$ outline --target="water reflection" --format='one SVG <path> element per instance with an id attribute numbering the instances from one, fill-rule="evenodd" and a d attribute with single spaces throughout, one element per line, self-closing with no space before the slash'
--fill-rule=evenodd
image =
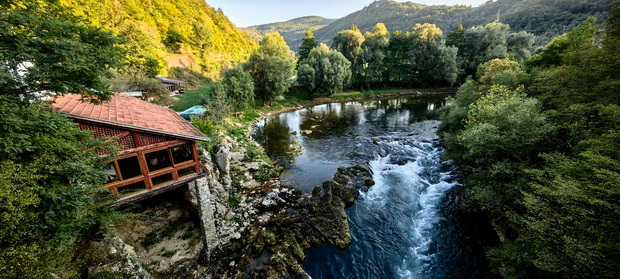
<path id="1" fill-rule="evenodd" d="M 408 98 L 401 98 L 353 102 L 330 103 L 292 112 L 271 116 L 255 127 L 254 137 L 266 150 L 269 155 L 277 161 L 285 166 L 286 170 L 283 176 L 283 181 L 307 192 L 324 181 L 329 180 L 338 167 L 355 164 L 352 155 L 363 154 L 366 150 L 365 146 L 373 143 L 371 138 L 399 132 L 411 132 L 411 124 L 424 120 L 437 119 L 438 110 L 445 105 L 445 95 L 437 95 Z"/>

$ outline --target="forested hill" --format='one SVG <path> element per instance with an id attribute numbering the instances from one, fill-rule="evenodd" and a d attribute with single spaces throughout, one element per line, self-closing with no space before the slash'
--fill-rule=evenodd
<path id="1" fill-rule="evenodd" d="M 305 35 L 305 33 L 308 29 L 315 30 L 322 28 L 336 21 L 336 19 L 329 19 L 317 16 L 308 16 L 290 20 L 288 21 L 248 27 L 243 30 L 249 33 L 256 42 L 260 41 L 267 33 L 278 32 L 284 37 L 286 42 L 294 51 L 298 51 L 301 42 Z"/>
<path id="2" fill-rule="evenodd" d="M 430 23 L 435 24 L 447 33 L 462 23 L 465 28 L 481 25 L 496 21 L 499 14 L 499 21 L 510 25 L 512 31 L 516 32 L 524 30 L 539 36 L 538 45 L 544 45 L 552 38 L 569 30 L 580 24 L 589 16 L 596 16 L 600 24 L 605 18 L 605 12 L 609 6 L 609 0 L 502 0 L 490 1 L 478 7 L 464 6 L 430 6 L 408 2 L 403 3 L 385 0 L 381 0 L 373 3 L 361 10 L 350 14 L 324 27 L 313 32 L 317 40 L 327 43 L 339 32 L 349 28 L 354 24 L 363 32 L 372 30 L 376 23 L 381 22 L 385 24 L 389 31 L 409 31 L 417 23 Z M 291 44 L 292 40 L 283 32 L 279 30 L 293 49 L 297 48 L 298 44 Z"/>
<path id="3" fill-rule="evenodd" d="M 315 31 L 314 33 L 317 40 L 328 43 L 339 31 L 349 29 L 354 23 L 362 32 L 371 31 L 375 24 L 380 22 L 385 24 L 389 31 L 410 31 L 416 23 L 430 23 L 435 24 L 443 30 L 447 31 L 449 27 L 456 26 L 462 22 L 460 16 L 463 12 L 471 9 L 471 6 L 427 6 L 410 2 L 402 3 L 393 1 L 381 0 L 372 3 L 368 6 L 359 11 L 350 14 L 334 22 L 328 26 Z"/>
<path id="4" fill-rule="evenodd" d="M 602 23 L 607 17 L 606 13 L 610 5 L 610 0 L 497 0 L 493 2 L 490 1 L 483 5 L 465 12 L 461 16 L 461 21 L 466 28 L 473 26 L 486 24 L 495 20 L 499 17 L 499 21 L 510 25 L 512 30 L 517 32 L 525 30 L 530 33 L 549 39 L 569 31 L 573 28 L 583 23 L 587 17 L 593 16 L 597 18 L 599 23 Z"/>
<path id="5" fill-rule="evenodd" d="M 169 67 L 188 67 L 202 72 L 211 77 L 219 75 L 221 69 L 232 62 L 246 60 L 256 45 L 249 35 L 234 26 L 221 10 L 217 10 L 210 6 L 203 0 L 114 0 L 104 1 L 82 0 L 61 0 L 61 3 L 75 14 L 86 18 L 93 25 L 110 31 L 126 40 L 126 47 L 128 54 L 129 64 L 138 68 L 159 69 L 163 75 Z"/>

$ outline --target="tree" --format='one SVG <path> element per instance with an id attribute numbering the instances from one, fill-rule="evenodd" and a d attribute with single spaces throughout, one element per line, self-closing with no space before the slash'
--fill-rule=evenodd
<path id="1" fill-rule="evenodd" d="M 485 26 L 472 27 L 472 28 L 465 30 L 463 48 L 459 49 L 463 64 L 463 68 L 466 75 L 474 74 L 479 64 L 495 58 L 505 58 L 507 54 L 506 38 L 509 31 L 509 26 L 501 23 L 490 23 Z"/>
<path id="2" fill-rule="evenodd" d="M 2 34 L 0 48 L 0 94 L 6 95 L 19 96 L 25 101 L 30 101 L 42 94 L 49 95 L 71 93 L 77 93 L 94 100 L 106 100 L 111 93 L 100 77 L 111 77 L 110 68 L 118 65 L 120 58 L 119 40 L 109 33 L 96 28 L 77 24 L 78 19 L 69 16 L 53 2 L 27 1 L 16 1 L 16 5 L 4 2 L 0 6 L 0 33 Z"/>
<path id="3" fill-rule="evenodd" d="M 322 96 L 329 96 L 341 91 L 349 84 L 351 76 L 350 63 L 340 52 L 330 49 L 325 44 L 321 44 L 320 46 L 313 49 L 310 53 L 307 59 L 303 60 L 300 66 L 298 76 L 299 81 L 303 88 L 312 93 L 318 93 Z"/>
<path id="4" fill-rule="evenodd" d="M 363 68 L 362 66 L 363 74 L 362 83 L 368 86 L 375 86 L 384 83 L 387 75 L 387 70 L 385 60 L 390 39 L 388 30 L 383 23 L 377 23 L 371 32 L 366 32 L 364 35 L 364 41 L 362 44 L 363 53 L 362 51 Z"/>
<path id="5" fill-rule="evenodd" d="M 110 68 L 119 64 L 120 52 L 116 44 L 120 41 L 108 33 L 93 27 L 81 25 L 78 18 L 69 15 L 54 1 L 18 1 L 0 1 L 0 101 L 0 182 L 0 278 L 40 278 L 49 277 L 51 272 L 62 278 L 78 277 L 78 270 L 71 254 L 76 239 L 100 221 L 102 216 L 95 193 L 104 182 L 103 163 L 107 158 L 98 156 L 96 152 L 107 144 L 93 139 L 90 133 L 81 130 L 73 123 L 59 113 L 42 104 L 38 99 L 44 95 L 51 96 L 70 93 L 75 93 L 95 102 L 105 101 L 111 94 L 101 77 L 111 77 Z"/>
<path id="6" fill-rule="evenodd" d="M 450 150 L 454 150 L 457 144 L 457 133 L 464 128 L 465 121 L 470 105 L 480 98 L 482 94 L 479 89 L 479 84 L 474 81 L 471 77 L 468 77 L 466 81 L 460 86 L 454 98 L 450 99 L 451 100 L 444 110 L 444 111 L 440 116 L 441 123 L 438 129 L 444 140 L 444 144 L 451 147 Z"/>
<path id="7" fill-rule="evenodd" d="M 361 75 L 363 71 L 363 63 L 361 56 L 363 52 L 362 45 L 364 41 L 364 37 L 358 28 L 353 24 L 350 29 L 339 32 L 333 38 L 331 47 L 341 53 L 350 61 L 353 75 L 353 82 L 355 86 L 361 85 L 363 79 Z"/>
<path id="8" fill-rule="evenodd" d="M 462 24 L 461 24 L 454 28 L 454 30 L 449 33 L 446 39 L 446 45 L 449 46 L 454 46 L 458 48 L 462 48 L 464 45 L 464 37 L 465 29 Z"/>
<path id="9" fill-rule="evenodd" d="M 409 32 L 403 33 L 399 31 L 395 31 L 390 37 L 385 60 L 388 71 L 388 81 L 403 84 L 412 80 L 413 78 L 411 69 L 413 68 L 413 62 L 410 57 L 411 49 L 411 41 Z"/>
<path id="10" fill-rule="evenodd" d="M 213 123 L 218 125 L 222 123 L 226 117 L 228 117 L 230 110 L 230 99 L 228 98 L 225 85 L 222 83 L 215 83 L 210 87 L 209 87 L 207 96 L 203 97 L 202 102 L 206 110 L 203 116 L 208 119 Z"/>
<path id="11" fill-rule="evenodd" d="M 602 278 L 616 278 L 620 272 L 620 268 L 617 264 L 620 259 L 620 238 L 618 213 L 620 208 L 617 198 L 620 194 L 620 133 L 615 130 L 603 135 L 580 143 L 577 147 L 580 151 L 576 156 L 567 156 L 557 153 L 542 155 L 548 165 L 544 168 L 528 171 L 533 178 L 530 191 L 526 192 L 523 204 L 528 210 L 524 223 L 525 231 L 522 237 L 524 241 L 533 244 L 533 262 L 535 266 L 550 273 L 555 277 Z"/>
<path id="12" fill-rule="evenodd" d="M 247 72 L 243 70 L 242 66 L 238 66 L 224 71 L 224 76 L 221 82 L 224 87 L 228 99 L 232 106 L 233 110 L 243 109 L 248 108 L 254 105 L 254 87 L 251 75 Z"/>
<path id="13" fill-rule="evenodd" d="M 618 185 L 620 177 L 620 139 L 617 128 L 620 124 L 620 87 L 619 31 L 620 5 L 617 0 L 603 29 L 592 25 L 592 19 L 550 43 L 544 51 L 527 62 L 534 84 L 526 88 L 530 98 L 520 93 L 522 85 L 514 89 L 496 84 L 516 85 L 522 72 L 516 60 L 497 59 L 481 64 L 477 72 L 483 86 L 478 86 L 471 81 L 462 86 L 455 100 L 441 118 L 448 120 L 441 128 L 447 148 L 446 154 L 466 173 L 462 197 L 472 200 L 475 208 L 487 212 L 502 240 L 501 246 L 486 251 L 493 271 L 504 278 L 617 278 L 620 273 L 617 263 L 620 259 L 618 224 L 620 208 Z M 476 94 L 461 95 L 461 90 L 475 92 L 471 89 L 479 90 L 481 96 L 473 104 L 465 105 L 476 98 Z M 465 110 L 465 122 L 460 121 Z M 514 92 L 507 94 L 497 92 Z"/>
<path id="14" fill-rule="evenodd" d="M 522 93 L 523 89 L 511 90 L 502 86 L 495 86 L 489 92 L 471 105 L 465 121 L 465 127 L 460 136 L 460 140 L 473 156 L 507 156 L 517 161 L 523 161 L 533 156 L 532 152 L 543 137 L 552 130 L 546 123 L 546 118 L 541 112 L 537 99 L 528 98 Z M 511 114 L 505 114 L 508 110 Z"/>
<path id="15" fill-rule="evenodd" d="M 453 44 L 460 44 L 458 52 L 459 59 L 464 75 L 473 75 L 481 63 L 497 58 L 501 59 L 512 56 L 516 60 L 522 62 L 530 57 L 530 50 L 534 42 L 534 36 L 523 31 L 518 33 L 510 33 L 510 27 L 502 23 L 490 23 L 484 26 L 478 26 L 465 30 L 461 37 L 459 30 L 455 30 L 451 42 Z"/>
<path id="16" fill-rule="evenodd" d="M 456 47 L 446 47 L 443 38 L 443 32 L 433 24 L 416 24 L 412 30 L 410 37 L 411 39 L 411 57 L 413 66 L 412 70 L 414 80 L 411 82 L 424 85 L 435 85 L 441 82 L 445 82 L 452 84 L 456 81 L 458 70 L 456 63 L 456 59 L 457 51 Z"/>
<path id="17" fill-rule="evenodd" d="M 579 26 L 573 29 L 569 32 L 553 39 L 543 50 L 543 51 L 533 56 L 527 63 L 528 66 L 533 67 L 544 67 L 546 68 L 560 65 L 564 62 L 564 58 L 568 53 L 577 51 L 583 47 L 584 45 L 591 44 L 593 36 L 596 32 L 597 27 L 594 23 L 596 19 L 594 17 L 590 17 Z"/>
<path id="18" fill-rule="evenodd" d="M 535 40 L 535 36 L 525 31 L 520 31 L 522 32 L 508 34 L 506 40 L 508 55 L 515 60 L 520 63 L 527 61 L 532 55 L 531 50 Z"/>
<path id="19" fill-rule="evenodd" d="M 301 61 L 308 57 L 309 54 L 311 50 L 319 45 L 318 41 L 315 38 L 313 33 L 311 29 L 308 29 L 305 34 L 305 36 L 301 44 L 299 53 L 298 64 L 299 65 Z"/>
<path id="20" fill-rule="evenodd" d="M 255 96 L 262 100 L 264 105 L 266 101 L 271 102 L 273 99 L 287 91 L 290 86 L 289 78 L 293 76 L 294 64 L 294 58 L 291 54 L 288 46 L 282 37 L 277 33 L 270 33 L 264 37 L 260 44 L 260 47 L 254 51 L 251 55 L 247 65 L 248 72 L 251 74 L 254 81 L 254 88 Z"/>
<path id="21" fill-rule="evenodd" d="M 0 278 L 27 278 L 48 277 L 50 272 L 66 278 L 77 277 L 77 269 L 72 262 L 71 249 L 76 239 L 84 232 L 100 221 L 101 212 L 106 208 L 98 208 L 96 196 L 91 194 L 99 191 L 105 177 L 102 170 L 107 157 L 99 157 L 96 151 L 107 145 L 102 141 L 94 140 L 90 133 L 80 129 L 72 122 L 59 113 L 37 103 L 23 106 L 14 96 L 0 96 L 0 120 L 3 124 L 0 130 L 0 201 L 0 252 Z"/>
<path id="22" fill-rule="evenodd" d="M 502 59 L 494 59 L 481 64 L 478 69 L 477 76 L 480 82 L 483 86 L 483 90 L 487 90 L 492 86 L 497 85 L 501 85 L 513 90 L 524 84 L 527 80 L 529 76 L 524 71 L 519 63 L 513 60 L 506 58 Z"/>

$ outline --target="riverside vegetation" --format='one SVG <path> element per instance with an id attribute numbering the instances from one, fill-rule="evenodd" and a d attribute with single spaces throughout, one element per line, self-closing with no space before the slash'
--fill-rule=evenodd
<path id="1" fill-rule="evenodd" d="M 218 63 L 202 62 L 193 70 L 172 70 L 208 83 L 198 72 L 219 80 L 219 70 L 224 68 L 222 81 L 214 82 L 198 95 L 198 103 L 207 103 L 207 117 L 195 120 L 196 126 L 217 142 L 219 137 L 231 137 L 247 145 L 248 157 L 263 156 L 244 138 L 249 124 L 259 116 L 258 111 L 277 109 L 281 102 L 292 108 L 308 101 L 306 97 L 332 98 L 375 95 L 385 89 L 416 86 L 437 87 L 463 83 L 442 117 L 441 133 L 448 155 L 466 175 L 459 195 L 467 201 L 462 210 L 489 216 L 502 244 L 489 249 L 487 255 L 496 276 L 508 278 L 609 278 L 618 276 L 618 240 L 620 149 L 617 127 L 620 119 L 619 88 L 620 8 L 615 0 L 604 25 L 597 25 L 594 17 L 552 41 L 530 59 L 534 36 L 525 32 L 511 33 L 508 24 L 496 23 L 455 30 L 446 35 L 434 24 L 414 24 L 409 32 L 388 32 L 384 24 L 376 24 L 373 30 L 364 34 L 355 26 L 336 34 L 330 49 L 314 40 L 311 32 L 306 33 L 307 56 L 298 60 L 298 85 L 291 87 L 296 63 L 281 35 L 269 33 L 258 46 L 242 43 L 237 56 L 225 56 Z M 95 193 L 103 181 L 102 164 L 107 158 L 94 156 L 99 148 L 115 149 L 97 141 L 38 100 L 43 93 L 51 95 L 76 93 L 93 102 L 106 101 L 111 94 L 109 84 L 119 77 L 137 75 L 151 79 L 163 69 L 160 58 L 143 56 L 141 39 L 129 40 L 128 35 L 155 37 L 148 27 L 116 14 L 118 27 L 105 26 L 102 14 L 85 18 L 73 8 L 85 3 L 93 11 L 113 11 L 117 9 L 97 9 L 93 1 L 31 1 L 11 0 L 0 3 L 1 45 L 0 66 L 0 115 L 2 120 L 0 190 L 0 278 L 60 276 L 64 278 L 83 277 L 92 261 L 80 251 L 82 241 L 109 228 L 121 213 L 97 205 Z M 207 57 L 232 38 L 245 37 L 216 23 L 229 22 L 220 10 L 207 20 L 215 25 L 194 25 L 192 31 L 170 29 L 166 22 L 152 22 L 167 35 L 162 37 L 168 51 Z M 320 242 L 295 236 L 286 240 L 303 244 L 284 247 L 299 260 L 304 255 L 296 248 Z M 279 169 L 264 167 L 255 172 L 255 181 L 277 177 Z M 352 200 L 348 193 L 324 198 L 342 208 Z M 224 41 L 196 41 L 200 34 L 221 34 Z M 232 191 L 228 201 L 231 206 L 249 202 Z M 364 93 L 341 93 L 331 89 L 365 88 Z M 233 57 L 249 62 L 229 67 L 224 61 Z M 128 11 L 141 8 L 121 1 L 114 1 Z M 325 238 L 323 241 L 343 246 L 347 243 Z M 280 263 L 296 266 L 285 256 Z M 278 270 L 255 275 L 285 274 Z M 162 0 L 156 5 L 173 9 Z M 273 107 L 256 106 L 256 100 Z M 272 243 L 271 236 L 265 235 L 265 242 Z M 308 207 L 318 213 L 323 208 Z M 116 84 L 127 85 L 121 78 Z"/>

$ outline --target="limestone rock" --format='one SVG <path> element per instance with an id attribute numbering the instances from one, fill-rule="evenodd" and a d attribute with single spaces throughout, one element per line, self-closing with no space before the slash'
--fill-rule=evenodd
<path id="1" fill-rule="evenodd" d="M 230 153 L 228 148 L 224 147 L 220 147 L 216 154 L 215 155 L 215 162 L 218 168 L 222 175 L 227 176 L 230 172 Z"/>

